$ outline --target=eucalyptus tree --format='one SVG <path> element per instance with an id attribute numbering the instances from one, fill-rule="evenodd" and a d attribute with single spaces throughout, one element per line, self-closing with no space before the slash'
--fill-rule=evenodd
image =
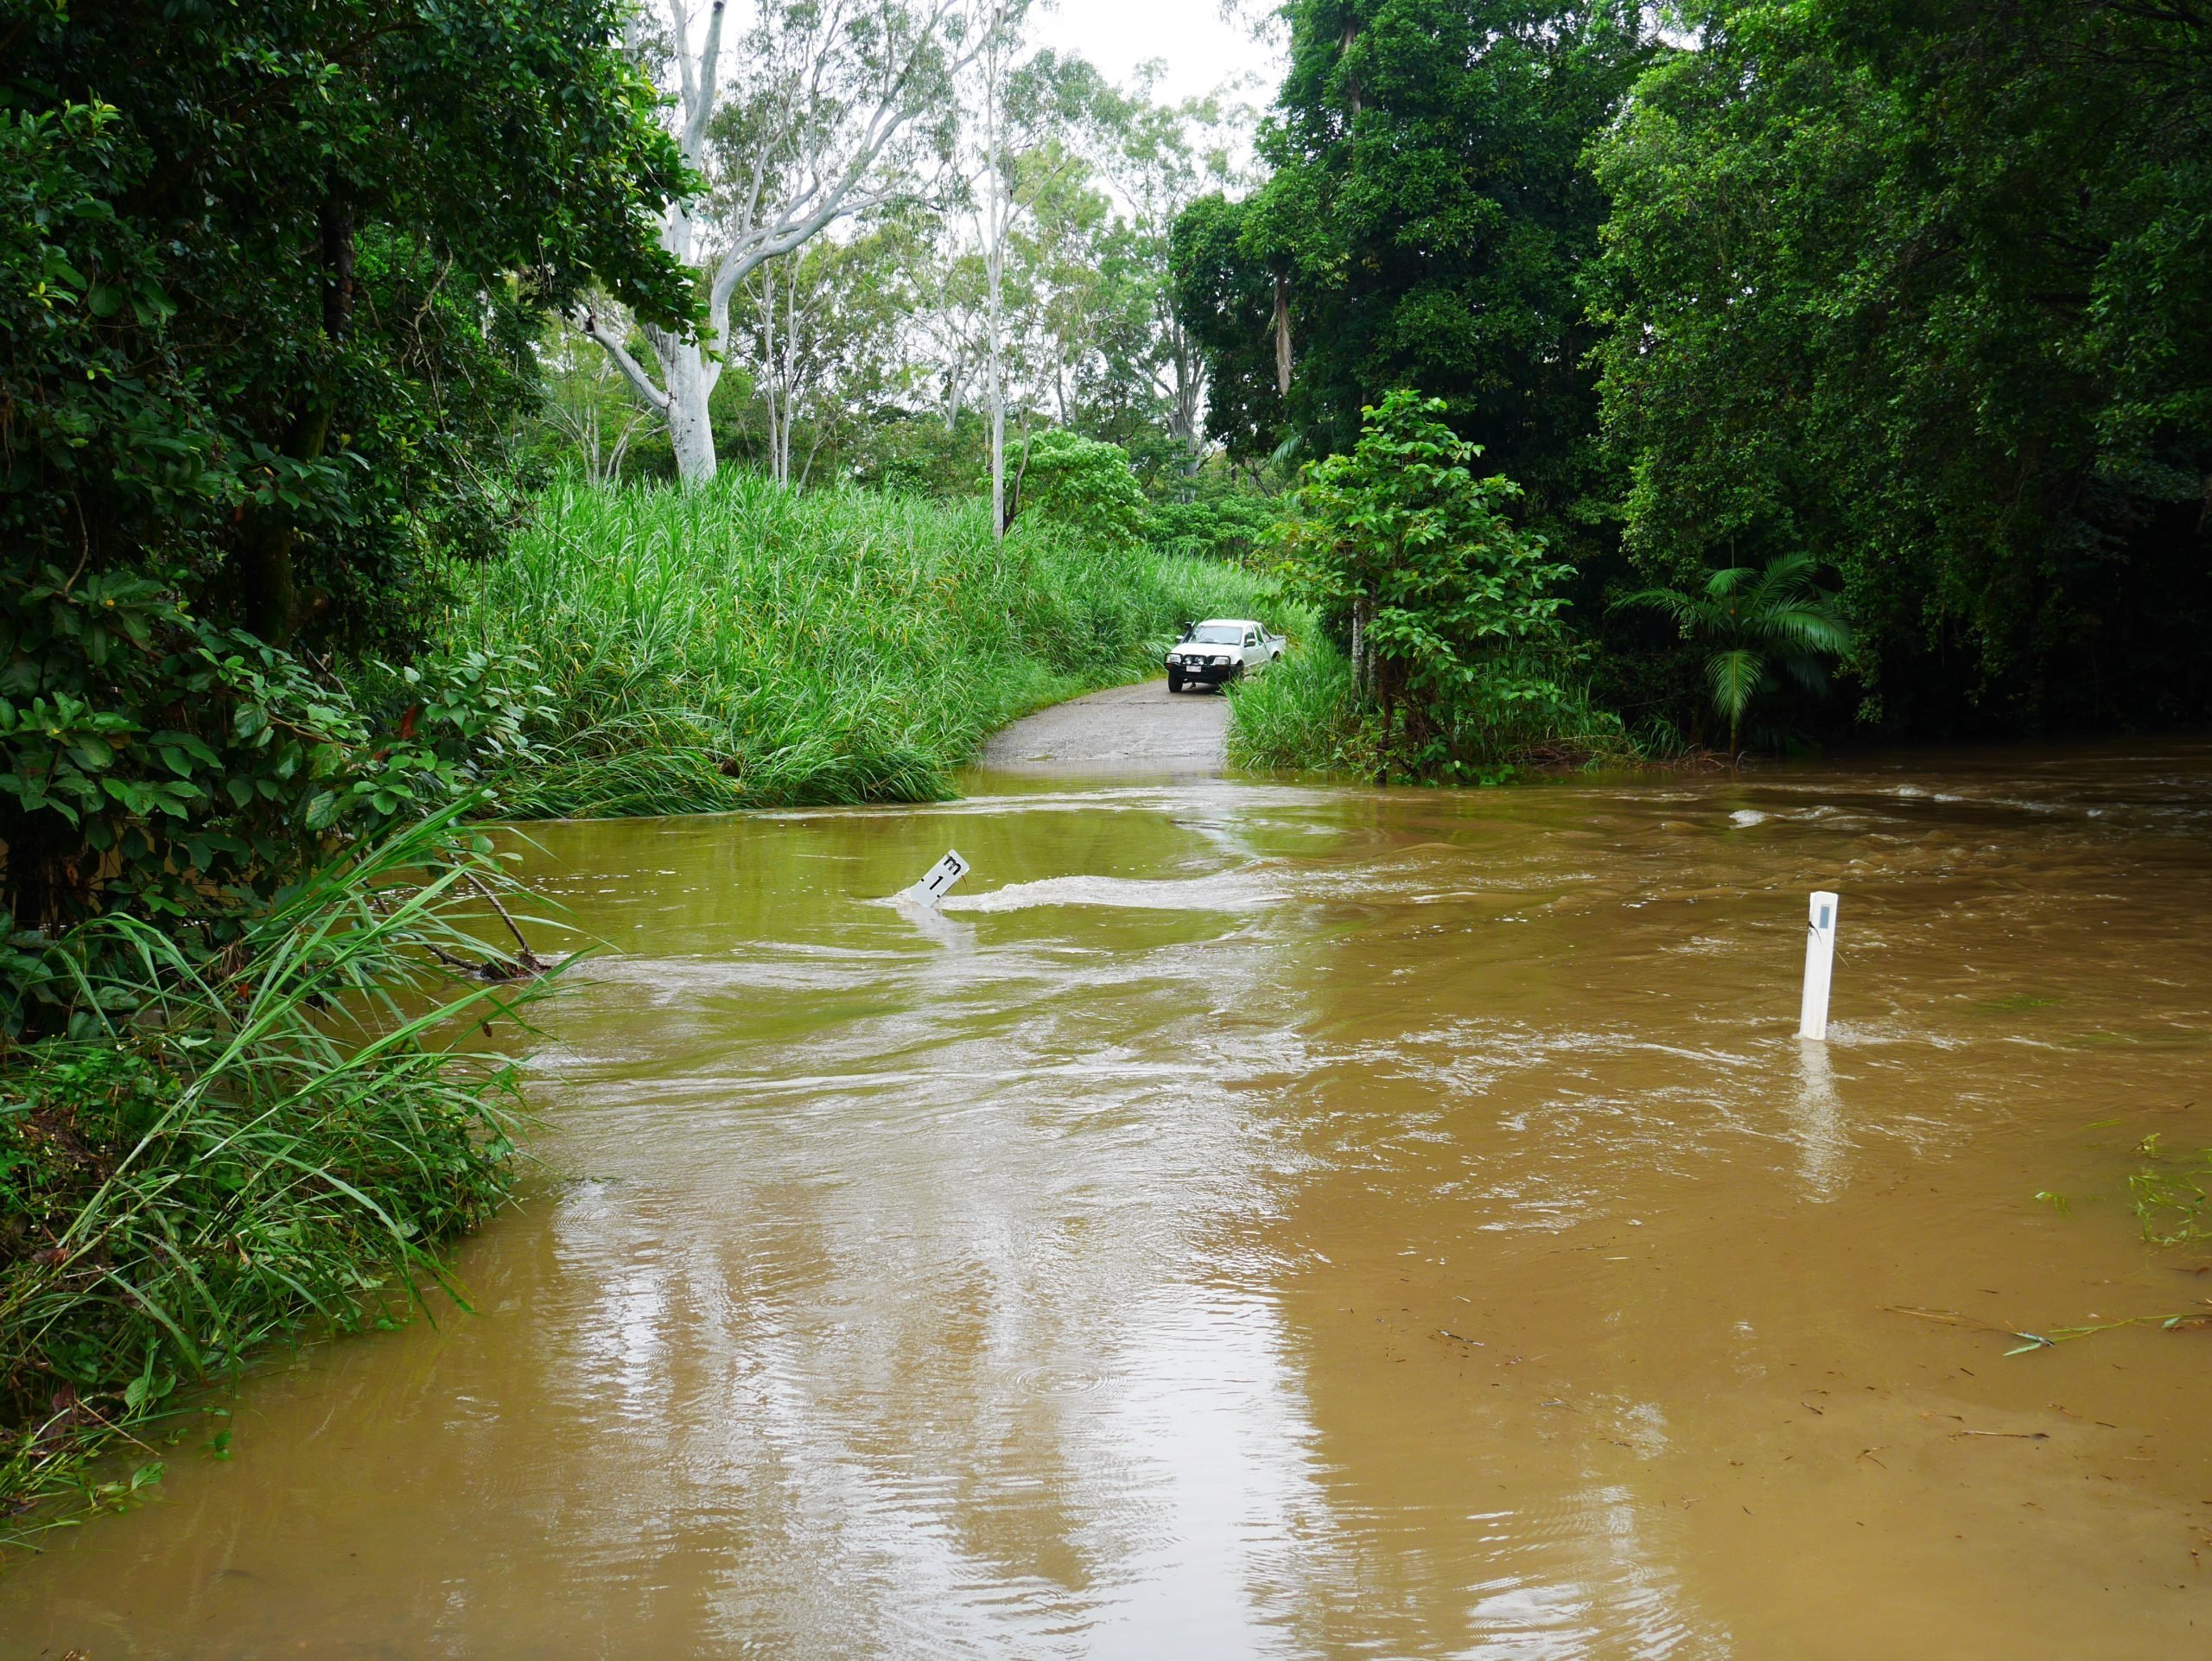
<path id="1" fill-rule="evenodd" d="M 1032 398 L 1061 426 L 1075 423 L 1085 370 L 1098 353 L 1111 277 L 1104 244 L 1116 223 L 1109 200 L 1098 189 L 1081 151 L 1054 133 L 1016 158 L 1012 179 L 1024 210 L 1009 242 L 1011 288 L 1018 301 L 1009 331 Z"/>
<path id="2" fill-rule="evenodd" d="M 902 223 L 907 245 L 895 273 L 899 292 L 903 353 L 912 385 L 928 387 L 927 405 L 950 435 L 976 397 L 988 354 L 986 274 L 979 251 L 962 235 L 960 216 L 951 212 L 908 214 Z"/>
<path id="3" fill-rule="evenodd" d="M 1155 199 L 1159 167 L 1148 176 L 1144 152 L 1160 136 L 1145 131 L 1147 102 L 1116 92 L 1087 60 L 1046 51 L 1019 57 L 1018 16 L 1006 31 L 1009 54 L 995 90 L 984 76 L 976 199 L 985 279 L 987 397 L 992 417 L 994 498 L 1002 525 L 1007 517 L 1005 422 L 1008 411 L 1051 412 L 1064 423 L 1087 424 L 1086 396 L 1115 372 L 1149 379 L 1162 356 L 1146 327 L 1129 328 L 1130 302 L 1154 327 L 1165 308 L 1152 303 L 1153 289 L 1164 283 L 1165 237 L 1134 230 L 1115 194 L 1123 180 L 1136 180 L 1144 201 Z"/>
<path id="4" fill-rule="evenodd" d="M 630 448 L 656 419 L 601 349 L 571 328 L 556 325 L 540 349 L 540 366 L 544 380 L 543 419 L 582 465 L 586 480 L 594 486 L 619 483 Z M 627 310 L 602 296 L 596 302 L 603 315 L 627 327 Z"/>
<path id="5" fill-rule="evenodd" d="M 1095 114 L 1099 167 L 1123 210 L 1105 245 L 1102 269 L 1111 294 L 1101 310 L 1099 394 L 1114 400 L 1156 402 L 1170 437 L 1181 448 L 1185 471 L 1195 471 L 1208 446 L 1204 423 L 1207 383 L 1205 351 L 1185 312 L 1175 304 L 1170 243 L 1176 221 L 1196 200 L 1249 183 L 1237 160 L 1238 139 L 1249 129 L 1249 110 L 1221 93 L 1167 104 L 1154 103 L 1150 96 L 1157 65 L 1141 67 L 1136 86 L 1101 98 Z"/>
<path id="6" fill-rule="evenodd" d="M 755 367 L 754 384 L 763 417 L 768 471 L 779 484 L 804 485 L 822 451 L 847 436 L 858 420 L 887 403 L 901 390 L 898 338 L 905 295 L 900 270 L 913 251 L 903 225 L 895 223 L 849 239 L 820 237 L 804 248 L 760 266 L 745 285 L 748 314 L 741 349 Z M 805 448 L 795 449 L 803 430 Z"/>
<path id="7" fill-rule="evenodd" d="M 695 192 L 670 204 L 662 220 L 661 245 L 698 276 L 706 296 L 704 327 L 696 330 L 644 329 L 658 375 L 636 359 L 612 322 L 586 306 L 577 320 L 668 425 L 679 477 L 690 483 L 712 476 L 716 462 L 709 404 L 722 369 L 732 296 L 763 264 L 793 252 L 831 226 L 912 191 L 912 172 L 950 145 L 956 80 L 992 36 L 974 16 L 975 0 L 762 0 L 725 62 L 726 0 L 713 0 L 702 17 L 687 0 L 666 0 L 668 30 L 659 40 L 640 32 L 639 48 L 663 59 L 676 84 L 675 129 L 681 152 L 697 176 Z"/>
<path id="8" fill-rule="evenodd" d="M 983 0 L 976 73 L 978 189 L 975 198 L 984 277 L 985 394 L 988 421 L 992 529 L 995 538 L 1003 537 L 1006 525 L 1005 439 L 1007 391 L 1005 309 L 1005 268 L 1007 238 L 1021 206 L 1010 175 L 1013 164 L 1009 93 L 1015 76 L 1028 0 Z"/>

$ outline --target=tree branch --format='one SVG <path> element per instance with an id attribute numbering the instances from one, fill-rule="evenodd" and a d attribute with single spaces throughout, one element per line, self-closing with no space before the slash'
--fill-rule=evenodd
<path id="1" fill-rule="evenodd" d="M 670 412 L 672 399 L 655 384 L 649 374 L 628 352 L 619 336 L 607 329 L 592 309 L 585 309 L 576 321 L 578 326 L 586 335 L 599 344 L 628 381 L 653 410 L 665 417 Z"/>
<path id="2" fill-rule="evenodd" d="M 725 11 L 725 0 L 714 0 L 696 77 L 696 95 L 690 98 L 683 139 L 683 155 L 696 165 L 701 156 L 707 125 L 711 118 L 717 95 L 717 64 L 721 35 Z"/>

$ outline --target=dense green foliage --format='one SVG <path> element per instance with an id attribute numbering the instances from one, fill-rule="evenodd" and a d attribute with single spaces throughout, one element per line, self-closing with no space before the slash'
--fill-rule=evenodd
<path id="1" fill-rule="evenodd" d="M 1744 720 L 1756 697 L 1770 686 L 1777 671 L 1815 696 L 1827 690 L 1829 663 L 1849 649 L 1853 637 L 1851 627 L 1838 613 L 1834 595 L 1818 587 L 1816 562 L 1802 552 L 1776 555 L 1762 570 L 1733 565 L 1710 571 L 1693 593 L 1669 589 L 1644 589 L 1621 597 L 1617 605 L 1655 609 L 1675 622 L 1686 638 L 1700 640 L 1711 648 L 1705 667 L 1713 710 L 1727 723 L 1729 754 L 1738 753 Z"/>
<path id="2" fill-rule="evenodd" d="M 1606 204 L 1583 162 L 1586 142 L 1610 118 L 1644 59 L 1634 7 L 1596 0 L 1291 0 L 1290 69 L 1260 143 L 1273 176 L 1245 205 L 1207 204 L 1186 215 L 1176 253 L 1182 296 L 1212 354 L 1217 437 L 1265 449 L 1291 432 L 1316 454 L 1349 448 L 1358 436 L 1362 409 L 1394 387 L 1415 386 L 1447 401 L 1453 426 L 1529 490 L 1539 517 L 1554 517 L 1588 487 L 1595 402 L 1578 276 L 1595 251 Z M 1273 278 L 1282 278 L 1294 366 L 1287 400 L 1276 397 Z"/>
<path id="3" fill-rule="evenodd" d="M 496 552 L 512 512 L 501 441 L 531 395 L 531 346 L 543 313 L 600 282 L 671 318 L 690 302 L 652 238 L 648 211 L 679 179 L 648 87 L 613 48 L 620 12 L 607 0 L 520 0 L 491 8 L 414 0 L 67 7 L 17 0 L 0 29 L 0 838 L 6 845 L 4 908 L 16 928 L 56 929 L 112 909 L 195 924 L 207 945 L 343 837 L 372 834 L 410 809 L 410 792 L 466 785 L 449 763 L 352 704 L 317 663 L 332 650 L 406 648 L 419 634 L 452 561 Z"/>
<path id="4" fill-rule="evenodd" d="M 1209 431 L 1236 457 L 1335 457 L 1359 442 L 1363 412 L 1409 386 L 1439 400 L 1451 428 L 1514 487 L 1481 485 L 1485 512 L 1540 530 L 1556 554 L 1543 613 L 1547 632 L 1559 628 L 1570 580 L 1593 599 L 1611 568 L 1591 325 L 1580 290 L 1608 206 L 1587 162 L 1588 144 L 1612 118 L 1650 50 L 1633 6 L 1541 0 L 1293 0 L 1290 69 L 1260 143 L 1272 176 L 1244 201 L 1197 200 L 1176 224 L 1172 256 L 1175 298 L 1210 369 Z M 1534 712 L 1560 694 L 1560 665 L 1530 673 L 1523 699 L 1477 694 L 1470 679 L 1446 698 L 1442 679 L 1499 674 L 1497 653 L 1484 651 L 1447 672 L 1427 640 L 1407 650 L 1437 663 L 1440 680 L 1408 667 L 1419 737 L 1384 739 L 1400 697 L 1389 666 L 1376 683 L 1349 602 L 1321 601 L 1342 674 L 1320 658 L 1250 703 L 1289 705 L 1294 678 L 1301 710 L 1325 708 L 1324 684 L 1343 693 L 1330 720 L 1306 722 L 1307 762 L 1366 744 L 1344 735 L 1370 715 L 1375 748 L 1424 776 L 1485 776 L 1555 726 Z M 1452 611 L 1439 594 L 1407 594 L 1392 619 Z"/>
<path id="5" fill-rule="evenodd" d="M 1641 81 L 1624 120 L 1599 149 L 1599 175 L 1615 200 L 1600 284 L 1608 435 L 1624 475 L 1627 548 L 1645 571 L 1679 585 L 1702 569 L 1803 552 L 1839 568 L 1865 643 L 1853 665 L 1875 716 L 1910 729 L 2200 718 L 2212 702 L 2207 511 L 2212 445 L 2212 22 L 2197 9 L 2077 0 L 1796 0 L 1696 7 L 1700 49 L 1672 54 Z"/>
<path id="6" fill-rule="evenodd" d="M 1288 416 L 1278 384 L 1275 333 L 1278 281 L 1264 253 L 1247 247 L 1247 232 L 1257 220 L 1257 204 L 1249 199 L 1232 202 L 1217 192 L 1193 201 L 1177 219 L 1170 236 L 1170 277 L 1175 309 L 1206 360 L 1207 379 L 1206 434 L 1236 458 L 1263 456 L 1285 442 Z"/>
<path id="7" fill-rule="evenodd" d="M 1350 685 L 1355 697 L 1379 713 L 1375 769 L 1386 780 L 1393 770 L 1441 780 L 1479 775 L 1542 734 L 1565 698 L 1557 677 L 1569 661 L 1559 616 L 1567 601 L 1556 589 L 1567 570 L 1548 559 L 1543 539 L 1515 526 L 1509 515 L 1517 488 L 1502 475 L 1476 476 L 1477 450 L 1445 423 L 1446 404 L 1400 391 L 1369 409 L 1356 447 L 1307 467 L 1295 506 L 1275 536 L 1288 596 L 1311 608 L 1335 636 L 1350 639 Z"/>
<path id="8" fill-rule="evenodd" d="M 1266 535 L 1283 517 L 1283 500 L 1230 490 L 1198 495 L 1188 500 L 1168 500 L 1153 504 L 1146 518 L 1145 539 L 1161 551 L 1258 563 Z"/>
<path id="9" fill-rule="evenodd" d="M 518 510 L 507 446 L 536 395 L 535 347 L 548 314 L 596 287 L 674 324 L 693 302 L 653 237 L 652 212 L 683 181 L 650 88 L 617 48 L 622 11 L 609 0 L 329 0 L 308 6 L 264 0 L 13 0 L 0 10 L 0 1492 L 49 1486 L 110 1429 L 149 1413 L 172 1388 L 226 1373 L 260 1340 L 310 1321 L 353 1324 L 375 1287 L 495 1202 L 509 1165 L 497 1072 L 447 1054 L 436 1015 L 454 972 L 481 965 L 450 910 L 494 891 L 497 873 L 453 826 L 531 716 L 529 665 L 458 647 L 410 661 L 461 563 L 497 555 Z"/>
<path id="10" fill-rule="evenodd" d="M 758 476 L 727 469 L 708 487 L 556 486 L 510 559 L 489 569 L 453 633 L 501 658 L 528 652 L 541 665 L 549 713 L 531 729 L 537 749 L 497 779 L 505 802 L 518 814 L 604 814 L 715 810 L 753 805 L 929 799 L 948 791 L 948 775 L 1006 720 L 1090 687 L 1154 671 L 1179 619 L 1253 611 L 1272 585 L 1226 563 L 1090 545 L 1024 516 L 1002 545 L 990 539 L 988 506 L 849 489 L 790 493 Z"/>
<path id="11" fill-rule="evenodd" d="M 445 820 L 433 817 L 281 894 L 214 962 L 182 950 L 161 930 L 118 912 L 79 929 L 111 937 L 109 950 L 65 940 L 67 956 L 135 966 L 104 983 L 128 1004 L 68 1039 L 18 1050 L 0 1080 L 0 1503 L 10 1506 L 64 1485 L 113 1433 L 175 1409 L 187 1386 L 232 1375 L 261 1344 L 314 1325 L 340 1331 L 384 1319 L 444 1274 L 432 1251 L 499 1204 L 513 1158 L 512 1073 L 480 1041 L 458 1054 L 449 1042 L 536 992 L 465 972 L 486 960 L 470 921 L 502 874 L 481 847 L 456 843 Z"/>
<path id="12" fill-rule="evenodd" d="M 1078 540 L 1103 548 L 1129 548 L 1143 538 L 1147 529 L 1147 502 L 1130 469 L 1128 454 L 1120 447 L 1057 427 L 1039 435 L 1023 449 L 1019 473 L 1019 510 L 1059 527 Z"/>
<path id="13" fill-rule="evenodd" d="M 1602 648 L 1593 672 L 1623 710 L 1695 723 L 1705 664 L 1671 629 L 1609 602 L 1653 584 L 1694 594 L 1710 572 L 1802 557 L 1835 577 L 1855 635 L 1836 697 L 1776 704 L 1778 718 L 1834 731 L 1853 717 L 1903 733 L 2197 721 L 2212 699 L 2212 22 L 2198 7 L 2085 0 L 1705 0 L 1676 9 L 1664 44 L 1631 8 L 1540 0 L 1294 0 L 1291 68 L 1262 143 L 1273 175 L 1243 201 L 1204 199 L 1185 210 L 1174 233 L 1174 291 L 1213 374 L 1212 431 L 1238 455 L 1345 446 L 1359 408 L 1405 385 L 1446 398 L 1452 426 L 1529 491 L 1519 511 L 1572 564 L 1579 623 Z"/>

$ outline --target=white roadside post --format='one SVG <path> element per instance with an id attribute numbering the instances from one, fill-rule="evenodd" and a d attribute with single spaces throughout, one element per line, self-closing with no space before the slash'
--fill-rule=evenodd
<path id="1" fill-rule="evenodd" d="M 1827 1037 L 1828 1009 L 1839 899 L 1834 892 L 1816 891 L 1810 897 L 1799 1038 L 1824 1042 Z"/>
<path id="2" fill-rule="evenodd" d="M 897 897 L 903 903 L 912 903 L 933 910 L 938 908 L 945 894 L 970 869 L 967 862 L 954 850 L 950 851 L 920 879 Z"/>

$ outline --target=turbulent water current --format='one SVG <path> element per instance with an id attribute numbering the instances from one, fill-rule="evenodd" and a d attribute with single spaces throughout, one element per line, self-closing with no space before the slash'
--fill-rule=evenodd
<path id="1" fill-rule="evenodd" d="M 0 1578 L 6 1657 L 931 1658 L 2060 1658 L 2212 1656 L 2212 1329 L 2163 1319 L 2212 1313 L 2212 1251 L 2145 1244 L 2127 1199 L 2146 1136 L 2180 1153 L 2212 1144 L 2212 747 L 2166 744 L 1904 759 L 1715 777 L 1643 776 L 1470 792 L 1331 791 L 1228 781 L 987 780 L 944 806 L 532 826 L 526 870 L 600 947 L 545 1015 L 532 1099 L 545 1124 L 523 1204 L 466 1245 L 458 1269 L 477 1310 L 277 1358 L 238 1392 L 228 1460 L 181 1446 L 149 1503 L 69 1532 Z M 1795 1038 L 1808 890 L 1841 894 L 1831 1041 Z M 884 903 L 951 846 L 975 869 L 938 915 Z"/>

